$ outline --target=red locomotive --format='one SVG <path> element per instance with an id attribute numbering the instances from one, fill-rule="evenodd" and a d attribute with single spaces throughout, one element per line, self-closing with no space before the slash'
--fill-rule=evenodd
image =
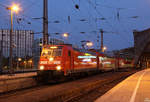
<path id="1" fill-rule="evenodd" d="M 68 45 L 47 45 L 43 46 L 42 52 L 40 58 L 39 64 L 39 68 L 38 75 L 41 76 L 45 76 L 47 79 L 51 77 L 61 75 L 66 76 L 71 75 L 77 73 L 87 72 L 91 72 L 95 71 L 95 72 L 103 70 L 108 71 L 106 70 L 111 70 L 120 67 L 120 68 L 129 67 L 133 67 L 133 65 L 132 60 L 126 60 L 119 58 L 113 58 L 107 57 L 103 54 L 96 52 L 89 51 L 82 49 L 73 48 L 72 45 L 66 44 Z"/>

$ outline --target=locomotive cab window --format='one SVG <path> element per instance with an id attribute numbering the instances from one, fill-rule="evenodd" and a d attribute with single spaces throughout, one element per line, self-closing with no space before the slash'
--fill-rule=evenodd
<path id="1" fill-rule="evenodd" d="M 61 56 L 62 54 L 62 47 L 59 47 L 55 48 L 43 48 L 42 54 L 40 55 L 45 56 Z"/>

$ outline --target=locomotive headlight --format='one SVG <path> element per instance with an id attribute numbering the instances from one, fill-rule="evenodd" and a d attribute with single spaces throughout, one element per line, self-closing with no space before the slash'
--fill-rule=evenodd
<path id="1" fill-rule="evenodd" d="M 62 69 L 61 66 L 57 66 L 56 68 L 58 71 Z"/>
<path id="2" fill-rule="evenodd" d="M 40 70 L 44 70 L 44 66 L 40 66 Z"/>
<path id="3" fill-rule="evenodd" d="M 122 65 L 124 65 L 123 61 L 121 64 Z"/>
<path id="4" fill-rule="evenodd" d="M 55 58 L 51 57 L 50 56 L 49 61 L 53 61 L 54 59 Z"/>

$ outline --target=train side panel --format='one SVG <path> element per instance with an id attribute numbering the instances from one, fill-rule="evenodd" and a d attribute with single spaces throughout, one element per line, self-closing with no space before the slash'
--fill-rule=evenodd
<path id="1" fill-rule="evenodd" d="M 104 56 L 102 57 L 103 56 L 99 57 L 99 61 L 100 59 L 99 64 L 101 66 L 100 70 L 107 71 L 112 70 L 116 68 L 116 59 L 114 58 L 106 57 Z"/>
<path id="2" fill-rule="evenodd" d="M 72 50 L 72 57 L 70 57 L 74 60 L 71 60 L 72 62 L 71 61 L 72 65 L 71 63 L 72 69 L 71 68 L 67 71 L 70 73 L 72 73 L 85 72 L 93 70 L 97 70 L 97 56 L 95 55 L 93 55 L 89 53 L 80 52 L 75 50 Z"/>

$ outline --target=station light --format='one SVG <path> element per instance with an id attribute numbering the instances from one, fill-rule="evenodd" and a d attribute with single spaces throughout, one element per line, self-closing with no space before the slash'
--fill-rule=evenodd
<path id="1" fill-rule="evenodd" d="M 70 35 L 67 33 L 65 33 L 64 32 L 63 37 L 67 37 L 66 38 Z"/>
<path id="2" fill-rule="evenodd" d="M 18 61 L 21 61 L 23 59 L 19 58 L 18 57 Z"/>
<path id="3" fill-rule="evenodd" d="M 42 46 L 44 44 L 40 43 L 39 42 L 39 46 Z"/>
<path id="4" fill-rule="evenodd" d="M 84 54 L 87 56 L 91 55 L 92 54 L 86 53 Z"/>
<path id="5" fill-rule="evenodd" d="M 89 47 L 93 46 L 93 43 L 92 42 L 88 42 L 85 44 Z"/>
<path id="6" fill-rule="evenodd" d="M 58 47 L 56 46 L 51 46 L 50 48 L 54 49 Z"/>
<path id="7" fill-rule="evenodd" d="M 104 47 L 103 46 L 103 50 L 106 50 L 108 48 Z"/>
<path id="8" fill-rule="evenodd" d="M 17 4 L 13 4 L 11 7 L 11 10 L 17 13 L 19 10 L 20 10 L 18 5 Z"/>
<path id="9" fill-rule="evenodd" d="M 102 52 L 106 52 L 104 51 L 107 50 L 107 47 L 104 46 L 102 50 Z"/>

